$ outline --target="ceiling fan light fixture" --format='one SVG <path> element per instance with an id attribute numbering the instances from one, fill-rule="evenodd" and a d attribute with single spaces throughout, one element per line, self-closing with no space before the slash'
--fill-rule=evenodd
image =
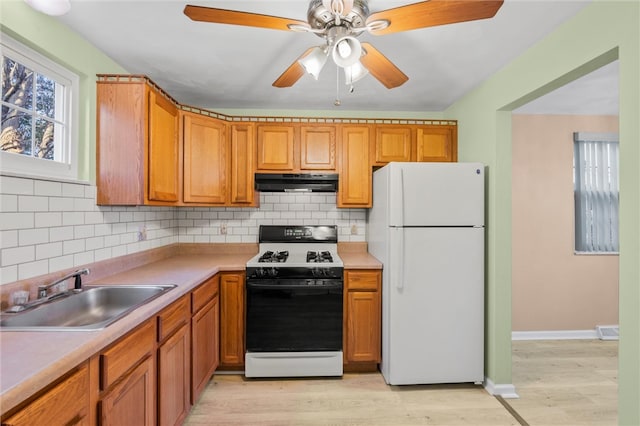
<path id="1" fill-rule="evenodd" d="M 335 63 L 342 68 L 346 68 L 351 66 L 358 62 L 362 54 L 362 48 L 360 43 L 354 36 L 346 36 L 339 39 L 335 44 L 332 50 L 332 56 Z"/>
<path id="2" fill-rule="evenodd" d="M 52 16 L 58 16 L 66 14 L 70 9 L 71 5 L 69 0 L 25 0 L 26 3 L 34 9 L 45 14 Z"/>
<path id="3" fill-rule="evenodd" d="M 328 56 L 328 51 L 326 47 L 315 47 L 308 55 L 303 58 L 299 59 L 298 61 L 308 74 L 315 78 L 314 79 L 318 80 L 319 75 L 327 60 Z"/>
<path id="4" fill-rule="evenodd" d="M 369 74 L 369 70 L 363 66 L 361 62 L 357 60 L 357 62 L 350 66 L 344 68 L 345 78 L 345 84 L 349 86 L 353 85 L 356 82 L 360 80 L 364 77 Z"/>

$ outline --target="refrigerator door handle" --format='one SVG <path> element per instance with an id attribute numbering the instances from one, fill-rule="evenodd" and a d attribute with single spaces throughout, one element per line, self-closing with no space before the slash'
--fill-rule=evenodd
<path id="1" fill-rule="evenodd" d="M 402 227 L 404 226 L 404 211 L 405 207 L 404 194 L 404 170 L 401 166 L 399 169 L 400 177 L 399 175 L 400 184 L 400 188 L 399 186 L 400 192 L 400 203 L 399 226 Z"/>
<path id="2" fill-rule="evenodd" d="M 393 228 L 398 234 L 399 250 L 397 251 L 398 261 L 396 264 L 397 273 L 396 288 L 401 291 L 404 287 L 404 271 L 405 267 L 404 254 L 404 228 Z"/>

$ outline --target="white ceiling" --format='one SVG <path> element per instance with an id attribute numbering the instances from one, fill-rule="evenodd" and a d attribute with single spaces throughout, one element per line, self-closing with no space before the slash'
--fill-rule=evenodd
<path id="1" fill-rule="evenodd" d="M 58 19 L 86 38 L 131 73 L 147 75 L 181 103 L 209 109 L 331 109 L 336 95 L 336 67 L 329 61 L 317 82 L 305 74 L 292 88 L 274 88 L 271 84 L 306 48 L 323 43 L 321 39 L 312 34 L 190 21 L 182 12 L 186 4 L 223 8 L 291 18 L 306 21 L 307 2 L 303 0 L 237 0 L 233 1 L 203 0 L 136 0 L 73 0 L 71 11 Z M 370 42 L 409 76 L 409 81 L 399 88 L 388 90 L 370 75 L 357 83 L 354 93 L 348 93 L 344 84 L 340 84 L 341 109 L 356 111 L 442 111 L 586 6 L 590 0 L 543 1 L 538 0 L 506 0 L 494 18 L 380 36 L 362 35 L 359 40 Z M 369 7 L 372 12 L 409 4 L 412 0 L 370 0 Z"/>

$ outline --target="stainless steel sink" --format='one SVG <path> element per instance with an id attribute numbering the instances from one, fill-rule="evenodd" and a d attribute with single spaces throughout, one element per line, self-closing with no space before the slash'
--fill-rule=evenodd
<path id="1" fill-rule="evenodd" d="M 112 286 L 86 286 L 83 291 L 55 299 L 19 313 L 11 314 L 3 314 L 0 320 L 0 329 L 7 331 L 92 331 L 104 328 L 136 309 L 175 287 L 175 285 L 114 285 Z"/>

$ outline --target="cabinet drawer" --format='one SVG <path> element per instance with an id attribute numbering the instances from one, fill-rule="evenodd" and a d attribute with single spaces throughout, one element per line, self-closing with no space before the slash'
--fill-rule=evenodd
<path id="1" fill-rule="evenodd" d="M 192 314 L 196 313 L 210 301 L 214 296 L 218 294 L 220 277 L 216 274 L 215 276 L 206 281 L 200 286 L 192 292 Z"/>
<path id="2" fill-rule="evenodd" d="M 348 291 L 357 290 L 363 290 L 378 291 L 380 284 L 380 271 L 345 271 L 345 282 Z"/>
<path id="3" fill-rule="evenodd" d="M 49 390 L 16 414 L 2 422 L 2 425 L 12 426 L 25 425 L 64 424 L 70 425 L 85 424 L 90 424 L 88 417 L 89 397 L 89 377 L 87 363 L 83 363 L 80 369 Z"/>
<path id="4" fill-rule="evenodd" d="M 126 372 L 147 355 L 151 353 L 155 346 L 155 329 L 153 321 L 148 321 L 142 326 L 106 350 L 102 352 L 100 356 L 101 364 L 101 389 L 105 390 L 115 382 Z"/>
<path id="5" fill-rule="evenodd" d="M 190 316 L 189 304 L 189 300 L 188 296 L 184 296 L 179 300 L 175 302 L 170 306 L 162 311 L 158 316 L 158 341 L 162 341 L 183 325 L 187 324 Z"/>

